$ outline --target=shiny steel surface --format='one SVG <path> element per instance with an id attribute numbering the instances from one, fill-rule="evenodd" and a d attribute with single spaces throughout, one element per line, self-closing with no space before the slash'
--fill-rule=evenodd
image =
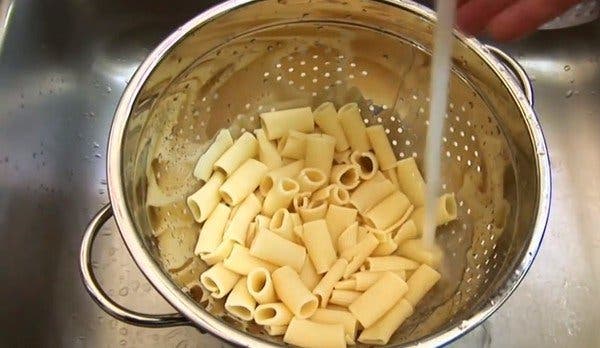
<path id="1" fill-rule="evenodd" d="M 56 36 L 43 37 L 25 24 L 47 17 L 47 8 L 39 3 L 15 6 L 0 59 L 0 75 L 5 82 L 0 87 L 0 203 L 2 264 L 10 266 L 1 269 L 3 306 L 1 342 L 8 345 L 123 346 L 220 346 L 219 341 L 189 328 L 149 330 L 118 323 L 101 312 L 89 298 L 80 284 L 75 260 L 83 229 L 93 214 L 105 201 L 103 149 L 118 96 L 140 60 L 161 37 L 200 9 L 169 11 L 156 1 L 143 10 L 99 2 L 81 7 L 72 4 L 54 7 L 67 15 L 48 18 Z M 492 345 L 497 346 L 593 346 L 597 344 L 598 307 L 597 303 L 600 242 L 594 228 L 598 225 L 599 188 L 593 177 L 598 171 L 597 157 L 599 121 L 595 111 L 600 107 L 596 93 L 600 80 L 597 48 L 588 44 L 599 38 L 598 24 L 594 24 L 566 32 L 541 33 L 526 41 L 506 47 L 535 78 L 537 105 L 553 159 L 555 197 L 549 230 L 537 261 L 523 284 L 497 314 L 480 329 L 458 342 L 458 346 Z M 100 233 L 99 252 L 93 263 L 99 272 L 102 284 L 117 301 L 140 310 L 170 311 L 136 270 L 112 225 Z"/>

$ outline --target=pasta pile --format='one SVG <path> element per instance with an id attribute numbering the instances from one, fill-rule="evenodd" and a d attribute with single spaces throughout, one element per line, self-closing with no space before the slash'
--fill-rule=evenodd
<path id="1" fill-rule="evenodd" d="M 206 183 L 188 198 L 187 203 L 196 221 L 203 223 L 194 252 L 211 267 L 200 275 L 200 282 L 213 298 L 225 298 L 225 311 L 243 321 L 256 321 L 269 335 L 283 335 L 284 342 L 303 347 L 342 347 L 360 342 L 367 344 L 386 344 L 397 329 L 413 312 L 416 305 L 441 277 L 437 270 L 442 253 L 422 247 L 419 238 L 422 230 L 425 182 L 413 158 L 397 161 L 382 125 L 365 127 L 357 103 L 346 104 L 338 110 L 328 101 L 313 111 L 308 107 L 263 113 L 260 117 L 262 128 L 245 132 L 235 141 L 228 130 L 221 130 L 197 164 L 193 175 Z M 437 223 L 443 225 L 457 218 L 454 194 L 444 194 L 439 200 Z"/>

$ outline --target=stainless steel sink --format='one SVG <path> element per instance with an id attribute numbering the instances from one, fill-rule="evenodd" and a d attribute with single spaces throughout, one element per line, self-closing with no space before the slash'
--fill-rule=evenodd
<path id="1" fill-rule="evenodd" d="M 76 263 L 80 240 L 88 220 L 107 201 L 104 158 L 109 127 L 117 101 L 128 80 L 145 55 L 170 31 L 212 3 L 207 1 L 111 1 L 105 0 L 69 1 L 0 1 L 0 285 L 0 346 L 20 346 L 113 347 L 118 346 L 175 347 L 218 347 L 223 345 L 218 339 L 199 333 L 195 328 L 145 329 L 122 324 L 104 314 L 91 300 L 81 284 Z M 554 193 L 552 213 L 544 242 L 534 266 L 513 297 L 485 324 L 456 343 L 455 347 L 493 346 L 554 347 L 591 347 L 600 345 L 600 305 L 597 299 L 600 288 L 600 159 L 600 24 L 596 22 L 574 29 L 540 32 L 525 40 L 502 47 L 523 64 L 535 83 L 537 109 L 547 138 L 552 161 Z M 105 228 L 95 253 L 95 265 L 104 286 L 117 301 L 142 311 L 163 312 L 170 308 L 154 291 L 130 259 L 113 224 Z"/>

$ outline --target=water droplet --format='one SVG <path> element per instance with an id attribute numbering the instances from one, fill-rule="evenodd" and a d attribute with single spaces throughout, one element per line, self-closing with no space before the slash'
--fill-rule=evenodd
<path id="1" fill-rule="evenodd" d="M 123 339 L 121 340 L 119 341 L 121 342 L 119 342 L 121 346 L 125 346 L 127 343 L 127 341 Z"/>
<path id="2" fill-rule="evenodd" d="M 122 335 L 127 335 L 127 328 L 123 327 L 119 329 L 119 333 Z"/>
<path id="3" fill-rule="evenodd" d="M 564 67 L 564 71 L 570 71 L 571 70 L 571 66 L 569 65 L 565 65 Z"/>
<path id="4" fill-rule="evenodd" d="M 573 90 L 569 90 L 565 93 L 565 97 L 567 98 L 570 98 L 573 94 Z"/>
<path id="5" fill-rule="evenodd" d="M 128 295 L 129 291 L 130 290 L 126 287 L 124 287 L 119 290 L 119 295 L 124 297 Z"/>
<path id="6" fill-rule="evenodd" d="M 100 146 L 97 142 L 93 142 L 93 147 L 95 148 L 99 148 Z"/>

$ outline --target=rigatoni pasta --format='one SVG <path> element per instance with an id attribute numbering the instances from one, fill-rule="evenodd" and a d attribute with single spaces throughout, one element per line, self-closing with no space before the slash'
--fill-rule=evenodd
<path id="1" fill-rule="evenodd" d="M 304 159 L 306 151 L 306 134 L 293 130 L 291 130 L 279 140 L 277 149 L 282 157 L 299 160 Z"/>
<path id="2" fill-rule="evenodd" d="M 196 245 L 194 253 L 198 255 L 209 253 L 215 251 L 223 239 L 223 235 L 231 210 L 226 204 L 219 203 L 208 218 L 201 229 Z"/>
<path id="3" fill-rule="evenodd" d="M 205 221 L 220 202 L 220 198 L 219 189 L 225 180 L 225 175 L 216 171 L 210 178 L 200 189 L 187 198 L 187 204 L 194 218 L 197 222 L 201 222 Z"/>
<path id="4" fill-rule="evenodd" d="M 261 193 L 266 196 L 276 182 L 281 178 L 286 178 L 284 177 L 292 178 L 296 176 L 304 167 L 304 160 L 298 160 L 277 169 L 270 171 L 266 175 L 261 181 L 259 188 Z"/>
<path id="5" fill-rule="evenodd" d="M 225 301 L 225 309 L 234 316 L 244 321 L 249 321 L 253 319 L 256 302 L 248 291 L 246 283 L 246 278 L 242 276 L 238 281 Z"/>
<path id="6" fill-rule="evenodd" d="M 294 196 L 299 192 L 300 188 L 297 182 L 290 178 L 284 178 L 279 179 L 266 196 L 262 208 L 262 213 L 268 216 L 272 216 L 277 210 L 283 208 L 287 209 L 292 201 Z"/>
<path id="7" fill-rule="evenodd" d="M 315 109 L 313 113 L 314 115 L 315 122 L 324 133 L 334 137 L 336 141 L 335 146 L 336 151 L 343 151 L 348 149 L 349 145 L 342 127 L 338 119 L 335 107 L 332 102 L 325 102 Z"/>
<path id="8" fill-rule="evenodd" d="M 232 217 L 225 231 L 224 238 L 232 240 L 242 245 L 245 245 L 246 237 L 248 226 L 260 212 L 261 204 L 257 197 L 253 194 L 246 197 Z"/>
<path id="9" fill-rule="evenodd" d="M 256 307 L 255 312 L 255 321 L 260 325 L 275 326 L 279 326 L 288 325 L 293 318 L 293 314 L 284 303 L 279 302 L 277 303 L 270 303 L 262 304 Z"/>
<path id="10" fill-rule="evenodd" d="M 276 293 L 281 300 L 290 310 L 296 317 L 304 319 L 308 318 L 314 313 L 318 306 L 318 300 L 316 296 L 309 291 L 301 280 L 298 274 L 290 266 L 284 266 L 273 272 L 272 277 Z"/>
<path id="11" fill-rule="evenodd" d="M 306 250 L 305 248 L 286 239 L 266 229 L 263 229 L 258 232 L 250 249 L 250 254 L 263 260 L 279 266 L 289 266 L 297 272 L 300 272 L 305 261 L 306 255 Z"/>
<path id="12" fill-rule="evenodd" d="M 380 167 L 384 171 L 385 171 L 395 167 L 397 162 L 396 157 L 390 144 L 387 138 L 384 127 L 381 125 L 374 125 L 376 126 L 371 126 L 366 129 L 366 132 Z"/>
<path id="13" fill-rule="evenodd" d="M 224 201 L 228 204 L 233 205 L 237 205 L 255 190 L 263 179 L 269 169 L 262 163 L 253 159 L 248 159 L 227 179 L 219 189 L 219 193 Z"/>
<path id="14" fill-rule="evenodd" d="M 256 156 L 258 149 L 258 142 L 256 139 L 251 133 L 245 132 L 234 142 L 232 146 L 228 148 L 214 164 L 214 170 L 223 174 L 229 176 L 244 163 L 248 160 Z"/>
<path id="15" fill-rule="evenodd" d="M 360 183 L 360 175 L 358 166 L 351 164 L 340 164 L 332 167 L 331 172 L 331 182 L 336 185 L 346 190 L 352 190 L 356 188 Z"/>
<path id="16" fill-rule="evenodd" d="M 318 274 L 326 273 L 329 270 L 336 260 L 336 253 L 327 224 L 323 219 L 310 222 L 304 224 L 302 238 L 307 250 L 309 256 Z"/>
<path id="17" fill-rule="evenodd" d="M 379 165 L 376 158 L 374 154 L 370 152 L 364 152 L 354 151 L 350 156 L 350 162 L 357 167 L 359 174 L 360 178 L 364 180 L 368 180 L 374 177 L 378 173 Z"/>
<path id="18" fill-rule="evenodd" d="M 305 320 L 293 317 L 284 336 L 284 342 L 290 344 L 306 348 L 316 348 L 320 347 L 327 348 L 341 348 L 346 347 L 345 334 L 343 324 L 329 324 L 319 323 L 309 320 Z"/>
<path id="19" fill-rule="evenodd" d="M 250 294 L 259 304 L 272 303 L 277 301 L 277 300 L 271 276 L 271 272 L 274 271 L 263 267 L 254 267 L 247 275 L 247 287 Z M 285 325 L 284 323 L 279 325 Z"/>
<path id="20" fill-rule="evenodd" d="M 280 138 L 292 130 L 308 133 L 313 132 L 314 128 L 314 121 L 313 114 L 310 107 L 303 107 L 301 108 L 291 109 L 269 112 L 260 114 L 261 125 L 263 130 L 265 131 L 269 140 L 272 140 Z"/>
<path id="21" fill-rule="evenodd" d="M 346 268 L 349 263 L 344 259 L 338 259 L 331 267 L 327 273 L 323 277 L 312 291 L 318 298 L 320 303 L 320 308 L 325 308 L 327 305 L 330 296 L 335 284 L 341 279 Z"/>
<path id="22" fill-rule="evenodd" d="M 241 275 L 247 275 L 253 270 L 258 268 L 267 270 L 270 272 L 274 271 L 278 267 L 270 263 L 257 258 L 251 255 L 248 249 L 238 244 L 234 244 L 234 245 L 230 254 L 223 262 L 224 267 L 228 269 Z"/>
<path id="23" fill-rule="evenodd" d="M 341 107 L 338 112 L 339 121 L 342 127 L 347 140 L 352 150 L 354 151 L 365 152 L 370 150 L 370 144 L 366 131 L 366 127 L 363 121 L 357 103 L 350 103 Z"/>
<path id="24" fill-rule="evenodd" d="M 308 134 L 306 140 L 305 165 L 310 168 L 314 168 L 318 169 L 324 173 L 326 177 L 329 177 L 331 171 L 335 149 L 336 140 L 331 136 L 324 134 Z"/>
<path id="25" fill-rule="evenodd" d="M 214 298 L 223 298 L 232 290 L 240 278 L 240 275 L 225 268 L 222 263 L 217 263 L 200 275 L 200 283 L 209 291 Z"/>
<path id="26" fill-rule="evenodd" d="M 402 191 L 416 207 L 420 207 L 424 205 L 425 201 L 425 182 L 418 168 L 415 160 L 412 156 L 408 158 L 397 162 L 397 175 L 400 188 Z"/>
<path id="27" fill-rule="evenodd" d="M 193 175 L 200 180 L 206 182 L 210 177 L 213 171 L 213 167 L 216 161 L 220 158 L 223 153 L 233 145 L 233 140 L 229 131 L 225 129 L 218 132 L 213 142 L 205 152 L 200 157 L 194 169 Z"/>
<path id="28" fill-rule="evenodd" d="M 254 133 L 258 142 L 258 157 L 260 161 L 266 165 L 269 170 L 277 169 L 282 166 L 283 162 L 281 156 L 277 150 L 276 145 L 271 142 L 266 136 L 265 132 L 261 129 L 257 129 Z"/>

